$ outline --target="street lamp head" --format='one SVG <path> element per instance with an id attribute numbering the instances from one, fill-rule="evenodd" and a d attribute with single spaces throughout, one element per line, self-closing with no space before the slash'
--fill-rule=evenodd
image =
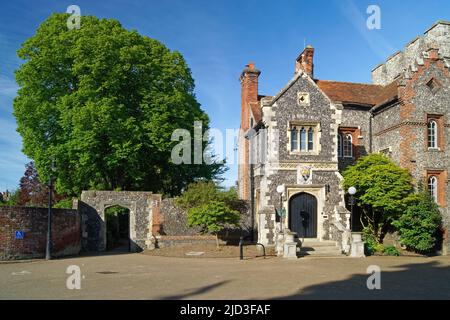
<path id="1" fill-rule="evenodd" d="M 351 187 L 348 189 L 348 193 L 351 195 L 355 195 L 357 191 L 355 187 Z"/>
<path id="2" fill-rule="evenodd" d="M 282 194 L 284 191 L 284 186 L 282 185 L 278 185 L 276 189 L 277 193 Z"/>
<path id="3" fill-rule="evenodd" d="M 56 172 L 56 163 L 54 159 L 53 159 L 51 163 L 51 164 L 50 168 L 52 172 Z"/>

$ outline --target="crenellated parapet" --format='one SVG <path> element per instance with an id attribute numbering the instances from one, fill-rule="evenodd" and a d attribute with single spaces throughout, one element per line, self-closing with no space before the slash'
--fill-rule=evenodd
<path id="1" fill-rule="evenodd" d="M 410 76 L 411 72 L 415 72 L 419 66 L 424 64 L 424 59 L 430 58 L 430 53 L 436 51 L 438 55 L 436 58 L 443 60 L 446 67 L 449 68 L 450 64 L 450 22 L 446 21 L 438 21 L 429 29 L 423 35 L 416 38 L 407 44 L 403 51 L 397 52 L 389 57 L 385 63 L 379 65 L 372 70 L 372 80 L 374 84 L 383 85 L 388 85 L 396 78 L 403 75 L 407 78 Z"/>

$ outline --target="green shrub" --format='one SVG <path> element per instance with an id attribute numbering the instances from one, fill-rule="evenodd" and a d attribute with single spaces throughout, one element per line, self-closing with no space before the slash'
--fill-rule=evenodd
<path id="1" fill-rule="evenodd" d="M 400 237 L 400 242 L 408 249 L 417 252 L 428 252 L 432 250 L 436 244 L 438 231 L 441 224 L 441 216 L 437 205 L 427 192 L 420 192 L 407 208 L 405 213 L 392 223 L 398 230 Z"/>
<path id="2" fill-rule="evenodd" d="M 222 230 L 227 226 L 236 226 L 240 220 L 240 216 L 239 212 L 228 207 L 224 202 L 216 201 L 211 201 L 210 203 L 204 204 L 200 206 L 195 207 L 188 210 L 188 225 L 191 227 L 198 226 L 202 228 L 202 232 L 207 233 L 211 233 L 216 235 L 217 247 L 219 247 L 218 238 L 218 233 Z"/>
<path id="3" fill-rule="evenodd" d="M 71 198 L 65 198 L 67 199 L 63 199 L 56 203 L 53 207 L 55 208 L 68 209 L 72 209 L 73 201 L 73 199 Z"/>
<path id="4" fill-rule="evenodd" d="M 367 227 L 363 229 L 363 234 L 362 238 L 365 244 L 365 254 L 368 255 L 372 255 L 376 253 L 381 253 L 385 250 L 383 244 L 379 243 L 378 238 L 370 231 L 368 227 Z"/>
<path id="5" fill-rule="evenodd" d="M 13 191 L 10 196 L 9 200 L 0 202 L 0 206 L 17 206 L 19 201 L 20 191 L 18 188 L 17 190 Z"/>
<path id="6" fill-rule="evenodd" d="M 344 178 L 343 186 L 345 190 L 352 186 L 356 188 L 357 192 L 355 196 L 356 205 L 361 212 L 360 222 L 366 229 L 366 233 L 370 233 L 375 237 L 378 243 L 382 243 L 385 230 L 390 226 L 391 221 L 404 212 L 406 208 L 405 200 L 413 191 L 412 179 L 409 171 L 399 166 L 386 156 L 379 154 L 371 154 L 359 159 L 355 165 L 349 166 L 344 170 L 342 174 Z"/>
<path id="7" fill-rule="evenodd" d="M 400 256 L 400 252 L 393 246 L 387 246 L 389 247 L 385 247 L 383 251 L 384 254 L 390 256 Z"/>

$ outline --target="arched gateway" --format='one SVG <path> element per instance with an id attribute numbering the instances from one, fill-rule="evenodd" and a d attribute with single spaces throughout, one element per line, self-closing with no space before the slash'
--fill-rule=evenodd
<path id="1" fill-rule="evenodd" d="M 138 252 L 148 248 L 150 249 L 154 244 L 154 237 L 159 231 L 159 209 L 161 201 L 161 195 L 150 193 L 152 192 L 137 192 L 125 191 L 121 192 L 111 191 L 83 191 L 81 195 L 81 199 L 78 204 L 81 215 L 82 247 L 88 251 L 104 251 L 106 248 L 106 234 L 105 211 L 108 207 L 119 206 L 129 209 L 129 226 L 130 252 Z"/>

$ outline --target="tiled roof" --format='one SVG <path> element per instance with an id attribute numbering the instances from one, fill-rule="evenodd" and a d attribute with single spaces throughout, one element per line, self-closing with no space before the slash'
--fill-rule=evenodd
<path id="1" fill-rule="evenodd" d="M 253 116 L 255 123 L 255 124 L 262 120 L 262 115 L 260 106 L 260 102 L 259 101 L 257 102 L 251 102 L 249 103 Z"/>
<path id="2" fill-rule="evenodd" d="M 398 98 L 398 83 L 397 81 L 393 81 L 392 83 L 383 87 L 377 98 L 377 101 L 376 106 L 379 106 L 388 102 L 395 98 Z"/>
<path id="3" fill-rule="evenodd" d="M 322 80 L 314 80 L 318 86 L 333 102 L 337 102 L 347 104 L 365 105 L 369 107 L 374 107 L 376 108 L 398 97 L 398 82 L 394 81 L 390 84 L 385 86 L 369 84 L 356 83 Z M 257 124 L 262 118 L 260 103 L 261 99 L 267 97 L 259 94 L 258 98 L 258 102 L 252 103 L 250 105 L 255 121 Z"/>
<path id="4" fill-rule="evenodd" d="M 384 91 L 384 87 L 379 85 L 367 84 L 355 83 L 320 80 L 316 80 L 316 83 L 319 87 L 332 101 L 346 103 L 352 103 L 359 104 L 375 106 L 380 102 L 379 98 L 383 91 Z"/>

